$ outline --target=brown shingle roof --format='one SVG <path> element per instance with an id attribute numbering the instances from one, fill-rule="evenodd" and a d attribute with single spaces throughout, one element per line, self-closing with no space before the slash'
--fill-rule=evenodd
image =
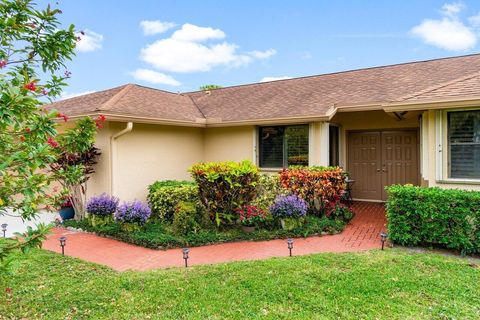
<path id="1" fill-rule="evenodd" d="M 191 121 L 195 122 L 198 118 L 204 118 L 199 110 L 189 96 L 164 91 L 132 84 L 129 84 L 103 91 L 88 94 L 56 102 L 47 107 L 54 108 L 71 116 L 101 112 L 128 116 L 183 121 Z"/>
<path id="2" fill-rule="evenodd" d="M 222 88 L 206 92 L 202 91 L 178 94 L 131 84 L 111 89 L 57 102 L 51 106 L 70 115 L 76 115 L 102 111 L 121 115 L 194 122 L 200 118 L 219 119 L 224 122 L 233 121 L 264 120 L 281 118 L 314 116 L 323 117 L 334 107 L 339 110 L 357 105 L 371 105 L 395 102 L 449 97 L 480 96 L 480 54 L 464 56 L 370 68 L 306 77 Z"/>
<path id="3" fill-rule="evenodd" d="M 405 98 L 404 101 L 428 100 L 433 99 L 445 99 L 459 97 L 471 97 L 480 94 L 480 73 L 475 73 L 475 74 L 460 78 L 455 80 L 423 91 L 412 95 Z"/>
<path id="4" fill-rule="evenodd" d="M 325 114 L 331 106 L 337 105 L 340 110 L 345 105 L 386 103 L 401 100 L 405 96 L 480 71 L 480 55 L 466 56 L 378 67 L 314 76 L 232 87 L 222 89 L 212 90 L 210 94 L 199 92 L 189 93 L 193 98 L 206 117 L 221 118 L 225 121 L 233 121 L 295 116 L 309 116 Z M 480 90 L 475 93 L 480 95 Z"/>

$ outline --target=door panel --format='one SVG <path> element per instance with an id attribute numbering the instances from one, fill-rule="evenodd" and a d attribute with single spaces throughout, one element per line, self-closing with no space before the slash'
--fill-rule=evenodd
<path id="1" fill-rule="evenodd" d="M 382 137 L 382 185 L 387 186 L 393 184 L 409 184 L 418 185 L 418 152 L 417 131 L 386 131 L 381 133 Z M 382 200 L 386 201 L 387 197 L 386 191 L 382 187 Z"/>
<path id="2" fill-rule="evenodd" d="M 419 164 L 418 163 L 418 138 L 417 131 L 384 131 L 362 132 L 350 132 L 348 136 L 348 169 L 351 179 L 355 180 L 353 187 L 353 197 L 357 199 L 386 200 L 387 196 L 384 186 L 395 184 L 404 184 L 408 183 L 418 185 Z"/>
<path id="3" fill-rule="evenodd" d="M 380 199 L 382 194 L 381 187 L 381 173 L 378 171 L 381 166 L 381 136 L 379 132 L 370 132 L 366 133 L 350 133 L 349 138 L 348 157 L 349 171 L 352 179 L 356 181 L 353 185 L 352 194 L 359 199 Z"/>

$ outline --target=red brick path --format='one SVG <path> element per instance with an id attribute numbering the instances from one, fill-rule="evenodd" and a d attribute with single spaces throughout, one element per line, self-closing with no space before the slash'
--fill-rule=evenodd
<path id="1" fill-rule="evenodd" d="M 58 237 L 64 235 L 68 238 L 64 254 L 85 260 L 105 265 L 119 271 L 132 270 L 146 270 L 158 268 L 176 267 L 184 265 L 181 249 L 161 250 L 153 250 L 81 232 L 76 232 L 61 228 L 55 228 L 52 235 L 45 241 L 44 248 L 55 252 L 60 252 Z M 351 207 L 357 215 L 341 234 L 294 239 L 293 255 L 303 255 L 324 252 L 352 252 L 373 249 L 381 247 L 379 233 L 385 229 L 386 218 L 383 204 L 362 202 L 357 202 Z M 288 255 L 286 240 L 257 241 L 246 241 L 205 246 L 191 248 L 190 253 L 189 265 L 209 264 L 241 260 L 253 260 L 284 256 Z"/>

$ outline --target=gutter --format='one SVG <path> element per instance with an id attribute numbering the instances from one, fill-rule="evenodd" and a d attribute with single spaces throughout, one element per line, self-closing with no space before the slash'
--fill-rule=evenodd
<path id="1" fill-rule="evenodd" d="M 125 128 L 110 137 L 110 145 L 111 167 L 110 165 L 111 173 L 111 194 L 113 197 L 116 193 L 116 181 L 115 177 L 117 165 L 116 157 L 117 153 L 116 146 L 116 141 L 119 137 L 128 133 L 132 131 L 133 127 L 133 122 L 128 122 Z"/>

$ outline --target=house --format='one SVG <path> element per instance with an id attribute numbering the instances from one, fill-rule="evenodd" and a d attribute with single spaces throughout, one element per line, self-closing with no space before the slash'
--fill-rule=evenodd
<path id="1" fill-rule="evenodd" d="M 105 115 L 108 121 L 97 137 L 97 145 L 103 153 L 88 187 L 89 195 L 108 191 L 124 200 L 145 199 L 148 185 L 157 180 L 166 179 L 189 179 L 187 168 L 198 161 L 252 160 L 264 171 L 276 171 L 289 165 L 339 165 L 347 169 L 353 181 L 353 197 L 360 200 L 382 201 L 386 199 L 385 186 L 396 183 L 455 188 L 480 189 L 480 54 L 377 67 L 269 82 L 235 86 L 219 89 L 178 94 L 131 84 L 57 102 L 51 106 L 69 115 L 71 119 L 89 115 Z"/>

